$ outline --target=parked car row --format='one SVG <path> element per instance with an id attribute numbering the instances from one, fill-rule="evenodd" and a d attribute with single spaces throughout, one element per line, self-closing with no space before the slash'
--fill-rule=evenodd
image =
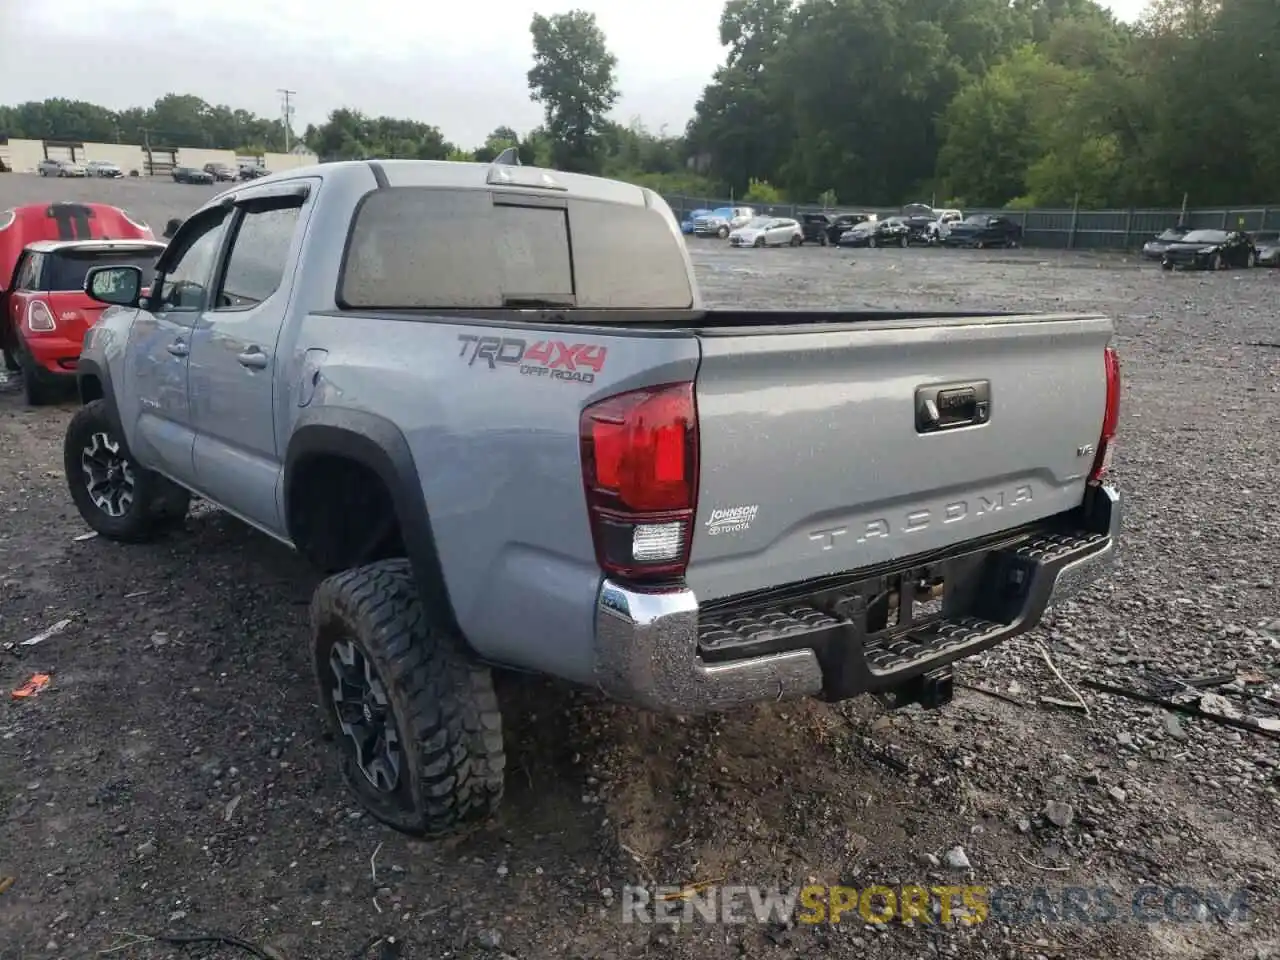
<path id="1" fill-rule="evenodd" d="M 200 169 L 184 166 L 174 167 L 170 173 L 174 181 L 180 183 L 209 184 L 220 182 L 251 180 L 269 175 L 270 171 L 258 164 L 242 164 L 237 168 L 221 163 L 209 163 Z M 43 177 L 78 178 L 91 177 L 117 179 L 123 178 L 127 175 L 117 164 L 103 160 L 93 160 L 83 163 L 61 158 L 49 158 L 40 161 L 37 166 L 37 173 Z M 130 171 L 130 176 L 139 176 L 138 171 Z"/>
<path id="2" fill-rule="evenodd" d="M 261 165 L 251 164 L 241 164 L 237 169 L 222 163 L 207 163 L 203 168 L 175 167 L 171 172 L 173 180 L 178 183 L 207 185 L 219 182 L 230 182 L 252 180 L 269 175 L 270 171 Z"/>
<path id="3" fill-rule="evenodd" d="M 1022 239 L 1022 226 L 1006 215 L 976 214 L 965 217 L 960 210 L 933 208 L 925 204 L 908 204 L 900 214 L 882 218 L 871 212 L 805 213 L 799 219 L 758 215 L 753 207 L 729 207 L 693 210 L 685 218 L 680 228 L 687 235 L 728 239 L 733 246 L 759 246 L 816 244 L 821 246 L 856 247 L 909 246 L 913 244 L 985 247 L 1018 247 Z"/>
<path id="4" fill-rule="evenodd" d="M 1147 259 L 1158 260 L 1164 270 L 1185 269 L 1202 269 L 1219 270 L 1233 267 L 1248 268 L 1255 266 L 1280 267 L 1280 231 L 1265 231 L 1252 233 L 1219 229 L 1193 229 L 1183 224 L 1165 230 L 1145 243 L 1142 249 L 1142 256 Z"/>

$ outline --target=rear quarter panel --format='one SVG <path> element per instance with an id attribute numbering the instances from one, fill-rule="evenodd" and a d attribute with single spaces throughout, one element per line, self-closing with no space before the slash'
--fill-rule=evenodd
<path id="1" fill-rule="evenodd" d="M 595 597 L 601 577 L 588 524 L 579 450 L 579 417 L 585 405 L 609 395 L 648 385 L 695 378 L 699 347 L 693 336 L 627 335 L 599 328 L 538 330 L 435 320 L 316 315 L 307 318 L 293 350 L 322 344 L 328 349 L 311 404 L 356 408 L 379 414 L 397 424 L 409 442 L 430 515 L 446 586 L 462 633 L 478 653 L 497 662 L 540 669 L 586 684 L 592 680 Z M 602 367 L 589 381 L 552 378 L 544 363 L 498 360 L 521 357 L 537 344 L 558 342 L 570 348 L 583 343 L 604 351 Z M 295 421 L 302 411 L 292 404 L 289 416 Z"/>

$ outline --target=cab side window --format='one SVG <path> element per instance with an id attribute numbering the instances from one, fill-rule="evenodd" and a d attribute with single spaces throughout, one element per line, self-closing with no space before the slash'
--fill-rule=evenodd
<path id="1" fill-rule="evenodd" d="M 184 312 L 201 310 L 205 303 L 207 291 L 222 242 L 228 218 L 226 211 L 218 211 L 193 225 L 191 235 L 174 237 L 184 248 L 163 278 L 158 277 L 158 302 L 154 309 L 166 312 L 173 311 Z"/>
<path id="2" fill-rule="evenodd" d="M 281 286 L 288 263 L 295 231 L 299 220 L 300 205 L 292 205 L 263 208 L 249 208 L 244 211 L 234 238 L 219 292 L 211 309 L 220 311 L 252 309 L 271 297 Z"/>

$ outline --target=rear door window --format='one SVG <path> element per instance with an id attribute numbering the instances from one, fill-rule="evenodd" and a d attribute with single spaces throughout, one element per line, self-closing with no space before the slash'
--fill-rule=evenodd
<path id="1" fill-rule="evenodd" d="M 27 253 L 17 270 L 13 286 L 17 290 L 39 290 L 39 281 L 42 259 L 41 254 Z"/>
<path id="2" fill-rule="evenodd" d="M 354 216 L 337 293 L 338 305 L 351 309 L 486 309 L 539 305 L 601 309 L 685 309 L 693 299 L 681 243 L 668 219 L 650 208 L 570 198 L 548 200 L 501 191 L 396 187 L 369 193 Z"/>

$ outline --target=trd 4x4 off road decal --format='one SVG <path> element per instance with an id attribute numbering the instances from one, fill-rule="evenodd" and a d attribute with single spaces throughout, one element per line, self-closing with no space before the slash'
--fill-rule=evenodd
<path id="1" fill-rule="evenodd" d="M 500 366 L 517 368 L 521 375 L 545 377 L 555 380 L 593 383 L 595 374 L 602 372 L 607 354 L 607 347 L 586 343 L 570 344 L 555 340 L 540 340 L 532 342 L 522 338 L 460 334 L 458 338 L 461 344 L 459 358 L 466 360 L 469 366 L 475 366 L 479 362 L 492 371 Z"/>

